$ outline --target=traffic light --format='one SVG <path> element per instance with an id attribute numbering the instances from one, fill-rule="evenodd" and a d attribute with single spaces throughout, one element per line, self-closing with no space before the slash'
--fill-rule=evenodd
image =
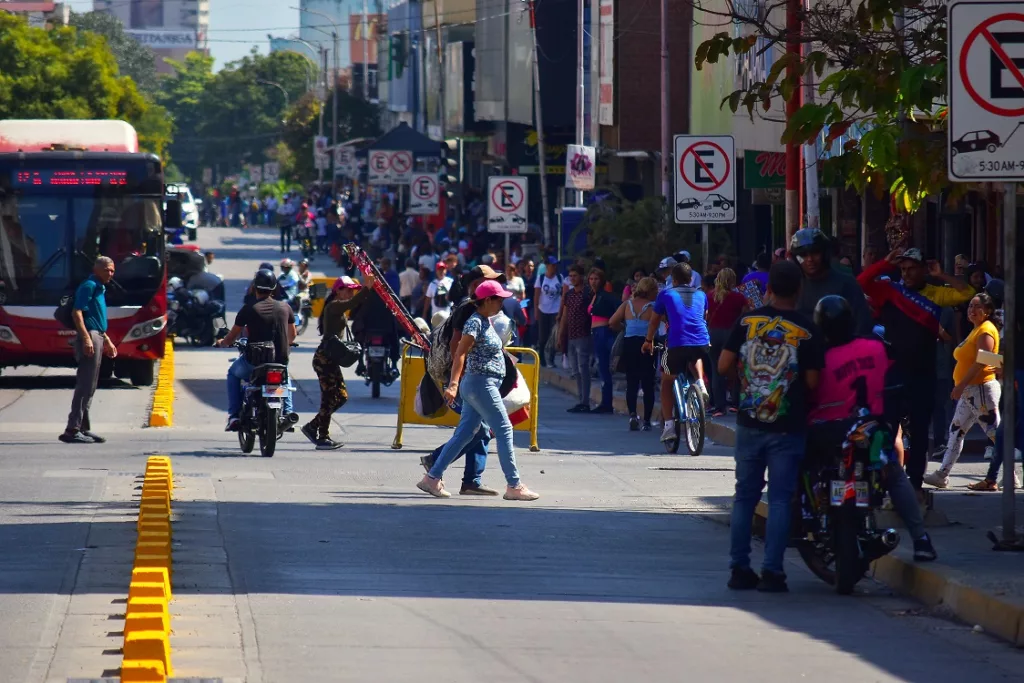
<path id="1" fill-rule="evenodd" d="M 455 198 L 460 193 L 462 178 L 462 170 L 463 144 L 461 138 L 454 138 L 441 141 L 441 153 L 440 180 L 445 189 L 446 194 L 449 199 Z"/>

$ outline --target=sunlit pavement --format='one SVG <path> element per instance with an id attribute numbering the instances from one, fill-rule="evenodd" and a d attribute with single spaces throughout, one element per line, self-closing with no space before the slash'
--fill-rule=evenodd
<path id="1" fill-rule="evenodd" d="M 403 451 L 393 451 L 398 384 L 375 401 L 358 378 L 348 376 L 351 400 L 335 418 L 334 433 L 347 443 L 340 452 L 315 452 L 300 434 L 288 434 L 273 459 L 241 456 L 234 435 L 224 433 L 224 377 L 232 351 L 178 347 L 175 428 L 143 429 L 149 392 L 114 383 L 101 390 L 94 404 L 94 428 L 110 437 L 106 445 L 68 447 L 56 441 L 71 401 L 71 372 L 25 368 L 0 378 L 0 681 L 46 682 L 113 674 L 120 661 L 117 619 L 130 570 L 132 475 L 141 471 L 148 453 L 170 454 L 179 483 L 175 491 L 175 600 L 172 604 L 172 654 L 177 676 L 221 677 L 226 681 L 289 683 L 309 681 L 798 681 L 1019 681 L 1024 659 L 1017 651 L 867 583 L 855 598 L 838 598 L 794 560 L 789 565 L 790 595 L 727 591 L 728 530 L 704 517 L 728 503 L 732 481 L 731 452 L 715 445 L 699 458 L 662 456 L 656 433 L 630 433 L 619 417 L 566 415 L 569 397 L 547 388 L 541 392 L 540 453 L 529 453 L 524 433 L 516 435 L 521 476 L 543 498 L 531 504 L 458 496 L 439 502 L 416 490 L 419 456 L 447 439 L 451 430 L 409 426 Z M 205 228 L 198 243 L 217 252 L 214 270 L 226 276 L 233 310 L 259 260 L 279 260 L 275 231 Z M 292 357 L 299 386 L 296 408 L 308 419 L 320 397 L 309 361 L 317 341 L 311 328 Z M 502 475 L 493 448 L 484 482 L 500 489 Z M 461 461 L 446 476 L 457 493 Z"/>

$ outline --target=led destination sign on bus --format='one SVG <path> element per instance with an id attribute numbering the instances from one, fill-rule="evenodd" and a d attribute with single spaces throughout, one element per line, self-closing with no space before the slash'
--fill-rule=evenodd
<path id="1" fill-rule="evenodd" d="M 75 187 L 96 186 L 123 186 L 128 184 L 128 174 L 127 170 L 93 169 L 89 170 L 21 170 L 12 172 L 12 186 L 17 187 L 32 187 L 55 186 Z"/>

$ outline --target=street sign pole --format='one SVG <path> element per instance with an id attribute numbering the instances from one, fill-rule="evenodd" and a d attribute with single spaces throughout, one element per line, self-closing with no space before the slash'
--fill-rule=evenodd
<path id="1" fill-rule="evenodd" d="M 510 258 L 510 234 L 506 232 L 504 239 L 504 266 L 506 270 L 508 266 L 511 263 Z"/>
<path id="2" fill-rule="evenodd" d="M 1004 236 L 1003 260 L 1004 264 L 1004 329 L 1009 330 L 1004 339 L 1009 341 L 1000 349 L 1003 355 L 1002 397 L 1003 405 L 1003 490 L 1002 539 L 1005 544 L 1013 545 L 1016 541 L 1015 500 L 1015 456 L 1016 398 L 1014 385 L 1015 375 L 1014 341 L 1016 312 L 1015 282 L 1016 278 L 1016 183 L 1005 183 L 1004 188 L 1003 224 Z"/>

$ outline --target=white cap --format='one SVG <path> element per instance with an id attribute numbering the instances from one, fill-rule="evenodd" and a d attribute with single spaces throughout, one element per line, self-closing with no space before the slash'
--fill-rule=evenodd
<path id="1" fill-rule="evenodd" d="M 658 266 L 658 270 L 660 270 L 674 267 L 678 263 L 673 257 L 669 256 L 662 259 Z"/>

